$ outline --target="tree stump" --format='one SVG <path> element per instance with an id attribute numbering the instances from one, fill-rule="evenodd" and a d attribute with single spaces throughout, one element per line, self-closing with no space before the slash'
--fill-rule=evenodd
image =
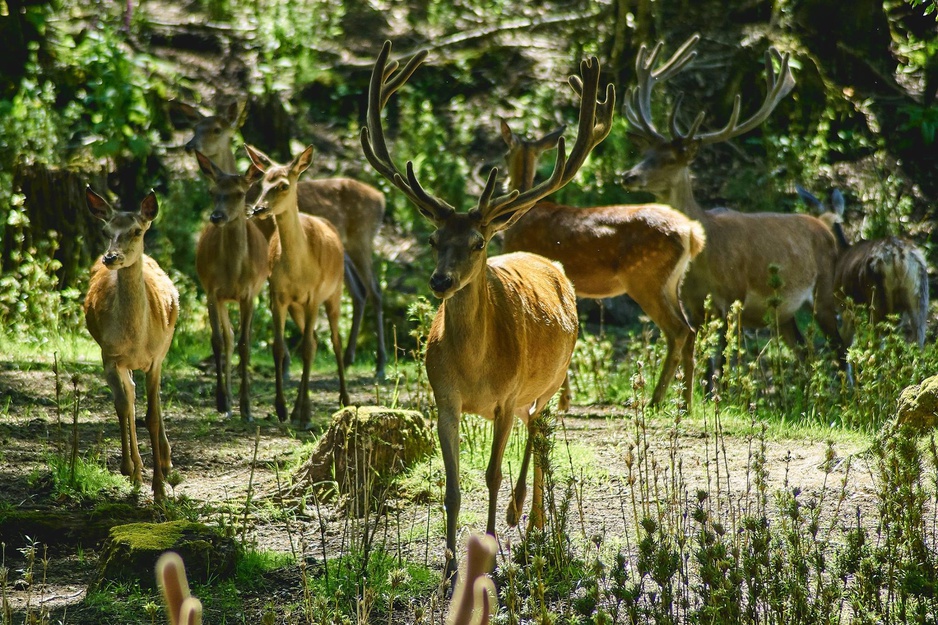
<path id="1" fill-rule="evenodd" d="M 95 576 L 89 587 L 89 592 L 101 589 L 106 582 L 138 582 L 142 588 L 153 588 L 155 584 L 154 573 L 156 562 L 164 551 L 176 551 L 185 561 L 189 579 L 205 584 L 211 579 L 225 579 L 233 574 L 237 559 L 238 551 L 235 541 L 202 524 L 185 521 L 173 521 L 164 523 L 137 523 L 118 526 L 111 529 L 109 537 L 104 545 Z"/>
<path id="2" fill-rule="evenodd" d="M 352 514 L 360 515 L 379 506 L 386 496 L 394 477 L 432 453 L 435 446 L 434 432 L 428 421 L 420 412 L 379 407 L 347 407 L 334 414 L 331 424 L 318 442 L 310 456 L 294 474 L 292 493 L 298 497 L 310 489 L 322 500 L 329 500 L 337 495 L 346 497 L 345 506 Z"/>
<path id="3" fill-rule="evenodd" d="M 898 404 L 896 421 L 898 425 L 920 431 L 932 428 L 938 423 L 938 376 L 933 376 L 916 385 L 909 386 L 902 391 L 898 400 Z"/>

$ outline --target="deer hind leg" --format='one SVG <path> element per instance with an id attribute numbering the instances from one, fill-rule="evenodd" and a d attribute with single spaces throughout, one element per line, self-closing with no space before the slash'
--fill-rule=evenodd
<path id="1" fill-rule="evenodd" d="M 238 342 L 239 356 L 240 387 L 239 392 L 241 419 L 247 421 L 253 421 L 250 405 L 250 362 L 252 325 L 255 307 L 255 301 L 253 296 L 247 296 L 239 302 L 240 311 L 239 328 L 240 337 Z"/>
<path id="2" fill-rule="evenodd" d="M 114 402 L 119 422 L 121 439 L 121 473 L 131 479 L 134 484 L 142 484 L 142 460 L 140 456 L 136 438 L 135 421 L 135 386 L 131 371 L 111 364 L 105 364 L 105 376 L 114 398 Z"/>
<path id="3" fill-rule="evenodd" d="M 347 391 L 339 330 L 340 306 L 341 291 L 337 291 L 335 295 L 325 302 L 326 312 L 330 328 L 331 339 L 336 360 L 340 391 L 340 405 L 345 406 L 350 405 L 350 398 Z"/>
<path id="4" fill-rule="evenodd" d="M 161 362 L 153 364 L 146 374 L 147 404 L 146 423 L 150 436 L 153 453 L 153 491 L 155 499 L 161 499 L 165 494 L 163 481 L 166 475 L 172 469 L 171 454 L 171 448 L 165 430 L 161 410 L 160 391 L 161 369 Z"/>
<path id="5" fill-rule="evenodd" d="M 675 375 L 679 362 L 682 363 L 685 381 L 683 395 L 686 406 L 691 408 L 693 393 L 694 361 L 694 331 L 687 320 L 681 308 L 675 282 L 672 286 L 666 285 L 665 290 L 652 297 L 636 298 L 637 303 L 659 328 L 666 341 L 667 350 L 662 369 L 652 395 L 650 406 L 657 406 L 661 404 Z"/>
<path id="6" fill-rule="evenodd" d="M 558 410 L 564 413 L 569 412 L 572 401 L 572 396 L 570 378 L 568 373 L 564 378 L 561 388 L 561 393 L 558 402 Z"/>
<path id="7" fill-rule="evenodd" d="M 370 245 L 361 245 L 353 252 L 348 253 L 353 262 L 355 271 L 359 280 L 363 295 L 361 316 L 366 301 L 370 299 L 375 315 L 375 326 L 377 346 L 376 365 L 376 377 L 380 380 L 385 379 L 385 370 L 387 358 L 385 344 L 383 312 L 383 296 L 378 282 L 374 272 L 373 262 L 371 256 Z M 354 360 L 354 348 L 356 344 L 350 335 L 349 345 L 352 350 L 350 361 L 348 350 L 346 352 L 346 366 Z M 353 328 L 357 334 L 357 327 L 355 327 L 353 317 Z M 353 300 L 353 313 L 355 303 Z"/>
<path id="8" fill-rule="evenodd" d="M 284 393 L 284 377 L 286 373 L 285 369 L 290 365 L 286 360 L 286 349 L 284 333 L 286 318 L 286 307 L 277 303 L 275 296 L 271 292 L 271 308 L 274 330 L 273 354 L 275 367 L 275 382 L 276 386 L 275 397 L 275 409 L 280 423 L 286 421 L 287 415 Z"/>

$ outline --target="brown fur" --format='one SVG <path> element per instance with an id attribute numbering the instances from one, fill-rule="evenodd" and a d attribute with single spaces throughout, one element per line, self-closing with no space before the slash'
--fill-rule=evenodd
<path id="1" fill-rule="evenodd" d="M 155 261 L 143 253 L 143 234 L 157 214 L 156 198 L 150 193 L 137 212 L 117 212 L 89 188 L 85 195 L 93 214 L 107 223 L 112 242 L 105 257 L 113 267 L 107 267 L 101 258 L 93 266 L 84 305 L 87 329 L 100 347 L 107 382 L 113 393 L 121 431 L 121 471 L 136 483 L 142 483 L 142 462 L 137 444 L 134 409 L 135 397 L 132 370 L 141 370 L 146 374 L 147 404 L 146 421 L 151 440 L 154 462 L 152 486 L 155 499 L 164 496 L 163 477 L 171 468 L 171 449 L 164 429 L 160 401 L 160 379 L 162 363 L 170 347 L 179 311 L 178 293 L 171 281 Z"/>
<path id="2" fill-rule="evenodd" d="M 580 208 L 542 201 L 520 218 L 504 235 L 504 251 L 529 251 L 559 261 L 573 284 L 579 297 L 597 299 L 629 294 L 664 334 L 668 347 L 667 355 L 652 397 L 653 406 L 661 402 L 675 373 L 679 359 L 683 361 L 685 403 L 691 407 L 693 394 L 695 332 L 687 320 L 681 305 L 679 292 L 688 264 L 704 247 L 705 235 L 701 225 L 668 206 L 660 204 L 620 205 Z M 559 133 L 553 133 L 539 140 L 527 140 L 513 133 L 503 120 L 502 135 L 509 147 L 507 159 L 512 188 L 523 190 L 532 187 L 537 158 L 546 150 L 555 147 Z"/>

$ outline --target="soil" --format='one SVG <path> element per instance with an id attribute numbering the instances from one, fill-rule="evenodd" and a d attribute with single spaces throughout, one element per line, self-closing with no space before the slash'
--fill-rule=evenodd
<path id="1" fill-rule="evenodd" d="M 172 511 L 197 516 L 200 520 L 231 527 L 258 551 L 303 552 L 305 564 L 321 562 L 323 550 L 330 559 L 343 552 L 349 540 L 360 540 L 361 520 L 352 520 L 335 503 L 312 507 L 280 494 L 290 483 L 289 466 L 302 444 L 316 439 L 338 406 L 338 392 L 333 373 L 324 367 L 314 378 L 312 395 L 317 419 L 309 432 L 279 424 L 273 414 L 273 372 L 260 367 L 254 374 L 256 424 L 224 419 L 214 411 L 213 375 L 198 368 L 175 364 L 163 376 L 164 419 L 173 450 L 173 463 L 183 480 L 168 492 Z M 635 410 L 618 406 L 575 406 L 556 429 L 554 460 L 559 475 L 576 475 L 582 513 L 570 528 L 573 539 L 601 534 L 613 542 L 635 532 L 634 521 L 622 506 L 629 498 L 627 457 L 635 453 L 634 442 L 639 438 L 659 467 L 652 474 L 665 477 L 673 444 L 687 494 L 702 489 L 726 491 L 726 475 L 736 496 L 745 492 L 748 476 L 746 469 L 753 443 L 744 433 L 712 437 L 712 427 L 686 423 L 675 428 L 668 414 L 649 415 L 644 429 L 635 427 Z M 49 458 L 69 448 L 75 379 L 80 392 L 77 430 L 79 454 L 100 454 L 111 472 L 119 474 L 119 427 L 97 362 L 64 363 L 62 399 L 55 401 L 56 376 L 48 364 L 0 361 L 0 509 L 81 510 L 81 502 L 53 499 L 47 475 Z M 86 623 L 85 588 L 95 568 L 100 543 L 86 538 L 39 545 L 47 560 L 43 583 L 25 583 L 22 535 L 4 535 L 6 566 L 9 570 L 8 600 L 21 615 L 28 600 L 34 611 L 40 602 L 68 623 Z M 443 559 L 442 475 L 434 468 L 422 492 L 393 499 L 377 524 L 387 550 L 441 572 Z M 773 440 L 765 442 L 769 492 L 798 486 L 806 497 L 839 490 L 845 472 L 824 472 L 828 445 L 820 440 Z M 294 622 L 284 606 L 301 604 L 304 592 L 299 567 L 291 566 L 269 573 L 256 592 L 242 593 L 244 622 L 258 622 L 275 596 L 279 622 Z M 460 544 L 464 545 L 469 532 L 484 529 L 486 495 L 482 471 L 464 467 Z M 846 487 L 845 511 L 875 502 L 873 480 L 861 454 L 854 457 Z M 354 404 L 374 405 L 377 388 L 389 397 L 393 384 L 376 385 L 371 374 L 352 370 L 349 387 Z M 504 552 L 521 538 L 518 530 L 505 527 L 503 510 L 510 492 L 510 462 L 506 461 L 498 518 Z M 136 508 L 152 512 L 157 519 L 167 516 L 154 506 L 146 485 L 126 499 Z M 136 423 L 148 481 L 150 464 L 149 441 L 142 418 Z M 464 453 L 476 429 L 477 418 L 468 415 L 464 432 Z M 138 382 L 137 412 L 143 411 L 142 383 Z M 400 622 L 408 622 L 410 606 L 402 606 Z M 840 459 L 860 448 L 836 449 Z M 243 511 L 250 495 L 249 515 Z M 142 612 L 139 622 L 151 622 Z"/>

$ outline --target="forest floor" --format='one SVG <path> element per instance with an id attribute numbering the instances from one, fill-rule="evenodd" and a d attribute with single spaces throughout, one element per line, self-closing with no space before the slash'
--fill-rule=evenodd
<path id="1" fill-rule="evenodd" d="M 303 554 L 305 563 L 336 556 L 344 551 L 364 527 L 333 506 L 301 510 L 278 495 L 290 481 L 298 450 L 322 431 L 338 404 L 335 377 L 324 369 L 313 380 L 314 428 L 307 433 L 279 424 L 273 416 L 273 374 L 262 367 L 254 373 L 255 425 L 219 417 L 213 407 L 213 375 L 195 367 L 177 366 L 164 371 L 163 398 L 165 424 L 172 445 L 174 466 L 184 479 L 167 493 L 209 523 L 230 523 L 256 550 Z M 729 427 L 715 438 L 713 424 L 679 423 L 668 415 L 649 415 L 639 433 L 634 409 L 608 405 L 576 406 L 557 423 L 553 463 L 576 483 L 578 518 L 567 528 L 575 545 L 597 534 L 605 536 L 608 544 L 623 545 L 636 531 L 630 501 L 629 457 L 635 457 L 636 443 L 646 445 L 655 480 L 661 479 L 673 457 L 679 460 L 679 473 L 686 493 L 716 489 L 743 497 L 753 478 L 748 469 L 755 446 L 764 443 L 770 493 L 797 486 L 805 496 L 831 499 L 830 491 L 843 491 L 842 510 L 856 510 L 876 501 L 874 480 L 861 454 L 855 457 L 849 474 L 824 471 L 829 446 L 822 440 L 787 439 L 755 440 L 745 428 Z M 56 401 L 56 377 L 50 365 L 0 361 L 0 508 L 43 509 L 73 506 L 69 501 L 51 501 L 46 479 L 50 457 L 65 450 L 72 435 L 71 416 L 59 413 L 58 406 L 71 406 L 71 396 Z M 100 544 L 73 542 L 48 544 L 42 582 L 25 583 L 22 536 L 4 536 L 8 597 L 14 610 L 23 610 L 28 597 L 34 610 L 41 601 L 66 623 L 86 623 L 82 601 L 97 560 Z M 385 551 L 440 572 L 443 561 L 442 473 L 437 451 L 424 472 L 422 494 L 411 493 L 388 502 L 388 514 L 374 523 Z M 120 454 L 118 424 L 98 363 L 64 363 L 64 393 L 71 394 L 72 374 L 76 372 L 81 395 L 77 429 L 79 454 L 99 454 L 113 474 L 119 471 Z M 463 501 L 459 537 L 462 546 L 470 531 L 481 531 L 485 524 L 484 463 L 489 451 L 471 425 L 482 420 L 469 415 L 463 423 Z M 304 595 L 301 568 L 293 564 L 268 574 L 255 592 L 241 593 L 243 622 L 258 622 L 263 611 L 279 606 L 278 622 L 294 622 L 285 606 L 302 605 Z M 505 553 L 522 539 L 518 530 L 505 527 L 503 510 L 510 492 L 512 456 L 521 448 L 519 425 L 511 439 L 499 501 L 498 529 Z M 372 374 L 353 368 L 349 387 L 354 404 L 374 405 L 377 389 Z M 151 459 L 142 413 L 137 425 L 147 484 Z M 402 623 L 427 598 L 422 596 L 395 608 Z M 862 451 L 863 441 L 844 442 L 834 448 L 840 458 Z M 153 504 L 146 486 L 130 498 L 136 506 L 145 508 Z M 137 414 L 141 414 L 143 384 L 138 382 Z M 383 396 L 391 395 L 391 382 L 378 387 Z M 251 488 L 251 514 L 243 515 Z M 228 614 L 226 622 L 242 622 Z M 479 456 L 467 463 L 466 455 Z"/>

